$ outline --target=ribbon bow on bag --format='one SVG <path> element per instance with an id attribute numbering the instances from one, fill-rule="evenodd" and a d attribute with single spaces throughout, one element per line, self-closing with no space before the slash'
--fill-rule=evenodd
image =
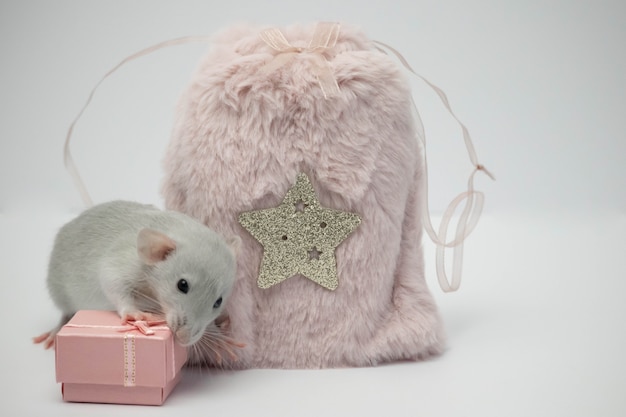
<path id="1" fill-rule="evenodd" d="M 260 69 L 261 72 L 269 73 L 276 70 L 286 64 L 298 55 L 303 54 L 310 56 L 310 60 L 313 66 L 313 70 L 316 76 L 321 89 L 326 99 L 339 95 L 340 90 L 331 68 L 324 54 L 327 51 L 333 48 L 336 44 L 339 33 L 339 23 L 322 22 L 317 24 L 312 38 L 309 43 L 308 47 L 298 47 L 293 45 L 288 42 L 280 30 L 276 28 L 267 29 L 261 32 L 260 37 L 268 46 L 278 52 L 272 60 Z"/>

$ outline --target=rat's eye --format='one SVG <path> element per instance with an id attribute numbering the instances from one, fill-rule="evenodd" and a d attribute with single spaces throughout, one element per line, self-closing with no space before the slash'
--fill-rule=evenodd
<path id="1" fill-rule="evenodd" d="M 214 309 L 216 309 L 220 307 L 222 303 L 222 297 L 219 297 L 216 301 L 213 306 Z"/>
<path id="2" fill-rule="evenodd" d="M 185 294 L 188 293 L 189 289 L 189 285 L 187 281 L 184 279 L 180 279 L 177 284 L 177 287 L 179 291 Z"/>

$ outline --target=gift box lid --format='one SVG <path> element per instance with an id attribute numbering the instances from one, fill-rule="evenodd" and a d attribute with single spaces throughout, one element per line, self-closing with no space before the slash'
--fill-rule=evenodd
<path id="1" fill-rule="evenodd" d="M 81 310 L 56 335 L 56 372 L 57 382 L 132 386 L 163 387 L 177 375 L 187 358 L 186 348 L 175 342 L 172 332 L 164 325 L 150 327 L 154 334 L 146 335 L 128 325 L 122 325 L 120 317 L 115 312 L 109 311 Z"/>

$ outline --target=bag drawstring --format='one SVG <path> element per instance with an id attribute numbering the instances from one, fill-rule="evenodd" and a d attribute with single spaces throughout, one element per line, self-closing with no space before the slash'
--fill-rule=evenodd
<path id="1" fill-rule="evenodd" d="M 131 61 L 166 47 L 196 42 L 208 42 L 212 39 L 207 36 L 187 36 L 162 42 L 151 46 L 137 52 L 125 58 L 118 64 L 109 70 L 96 84 L 91 91 L 85 103 L 75 118 L 70 125 L 66 137 L 64 147 L 64 163 L 78 190 L 84 203 L 88 207 L 93 206 L 93 202 L 79 173 L 72 157 L 70 150 L 70 143 L 74 128 L 77 123 L 92 100 L 96 91 L 102 83 L 122 66 Z"/>
<path id="2" fill-rule="evenodd" d="M 424 228 L 431 239 L 436 245 L 436 268 L 439 285 L 444 292 L 454 292 L 460 287 L 462 271 L 464 241 L 471 233 L 477 224 L 481 214 L 484 203 L 484 194 L 474 189 L 474 176 L 479 170 L 495 181 L 494 175 L 478 162 L 477 155 L 469 131 L 453 112 L 446 95 L 441 89 L 413 70 L 413 69 L 400 52 L 388 45 L 374 40 L 376 47 L 380 52 L 388 54 L 382 47 L 390 51 L 397 57 L 404 67 L 423 81 L 437 94 L 447 110 L 461 127 L 467 152 L 474 169 L 469 176 L 467 190 L 456 197 L 447 207 L 442 218 L 438 233 L 434 229 L 429 211 L 428 194 L 428 170 L 426 152 L 426 144 L 424 127 L 415 102 L 411 99 L 417 126 L 417 137 L 423 147 L 423 161 L 424 167 L 423 184 L 424 196 L 422 200 L 422 219 Z M 455 236 L 452 241 L 446 242 L 448 229 L 457 208 L 465 199 L 466 202 L 457 224 Z M 445 266 L 445 248 L 453 248 L 452 276 L 449 280 Z"/>

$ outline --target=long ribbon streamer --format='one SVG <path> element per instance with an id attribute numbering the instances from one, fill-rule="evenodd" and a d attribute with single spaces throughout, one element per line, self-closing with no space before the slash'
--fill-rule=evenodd
<path id="1" fill-rule="evenodd" d="M 452 292 L 459 289 L 461 281 L 463 257 L 463 247 L 465 239 L 471 234 L 477 224 L 481 214 L 484 202 L 484 194 L 474 189 L 474 177 L 479 170 L 495 181 L 494 175 L 478 162 L 478 158 L 468 130 L 454 113 L 444 92 L 413 69 L 400 52 L 385 43 L 374 41 L 374 43 L 390 51 L 398 58 L 405 68 L 418 77 L 436 93 L 448 111 L 453 117 L 461 128 L 468 155 L 474 169 L 469 176 L 467 190 L 456 197 L 448 206 L 443 215 L 438 232 L 435 232 L 430 215 L 428 199 L 428 175 L 425 133 L 422 121 L 414 101 L 412 100 L 418 130 L 417 135 L 423 147 L 423 161 L 424 167 L 423 184 L 425 196 L 422 200 L 422 218 L 425 230 L 433 242 L 437 245 L 436 252 L 436 266 L 438 281 L 443 292 Z M 457 208 L 464 200 L 466 202 L 457 224 L 455 236 L 452 241 L 446 241 L 449 226 Z M 452 276 L 450 281 L 447 275 L 445 265 L 445 248 L 453 248 Z M 387 54 L 384 49 L 377 47 L 380 52 Z"/>
<path id="2" fill-rule="evenodd" d="M 88 207 L 93 206 L 93 202 L 80 175 L 72 157 L 70 150 L 70 143 L 75 126 L 92 100 L 96 91 L 102 83 L 122 66 L 128 62 L 166 47 L 196 42 L 209 42 L 211 38 L 207 36 L 187 36 L 162 42 L 139 51 L 125 58 L 118 64 L 108 71 L 97 83 L 91 91 L 86 101 L 76 117 L 71 123 L 66 136 L 64 147 L 64 164 L 72 177 L 84 203 Z"/>

